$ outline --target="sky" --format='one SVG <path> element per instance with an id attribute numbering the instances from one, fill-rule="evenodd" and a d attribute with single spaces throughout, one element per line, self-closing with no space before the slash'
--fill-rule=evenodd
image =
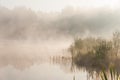
<path id="1" fill-rule="evenodd" d="M 31 10 L 40 11 L 38 10 L 47 12 L 56 11 L 61 11 L 64 7 L 71 6 L 77 8 L 95 8 L 106 7 L 110 8 L 115 9 L 120 7 L 119 4 L 120 1 L 118 0 L 0 0 L 0 5 L 1 5 L 8 8 L 20 7 L 22 7 L 20 6 L 25 7 L 33 9 Z"/>

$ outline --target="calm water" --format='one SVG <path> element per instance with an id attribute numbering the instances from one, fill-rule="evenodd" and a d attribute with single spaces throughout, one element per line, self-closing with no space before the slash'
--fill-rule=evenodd
<path id="1" fill-rule="evenodd" d="M 40 43 L 41 44 L 29 43 L 29 42 L 24 44 L 23 42 L 20 43 L 16 42 L 8 43 L 10 42 L 6 42 L 2 43 L 1 41 L 0 46 L 0 80 L 86 80 L 88 79 L 88 75 L 86 71 L 82 69 L 80 70 L 75 69 L 71 67 L 71 63 L 70 61 L 66 62 L 62 61 L 57 61 L 55 60 L 51 61 L 48 56 L 51 56 L 57 54 L 57 55 L 62 53 L 61 50 L 69 47 L 69 44 L 66 44 L 65 46 L 64 42 L 59 44 L 53 45 L 52 44 L 56 42 L 51 42 L 48 47 L 48 43 L 44 43 L 44 45 Z"/>
<path id="2" fill-rule="evenodd" d="M 58 65 L 47 63 L 43 63 L 38 65 L 35 64 L 31 66 L 30 67 L 23 70 L 17 69 L 15 68 L 11 65 L 9 65 L 5 67 L 0 68 L 0 80 L 74 80 L 75 77 L 75 80 L 87 80 L 87 73 L 81 70 L 80 72 L 72 73 L 66 70 L 62 69 L 62 67 Z"/>

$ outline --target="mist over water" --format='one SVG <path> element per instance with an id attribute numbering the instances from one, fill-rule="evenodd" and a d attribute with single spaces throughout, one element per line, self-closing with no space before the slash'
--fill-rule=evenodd
<path id="1" fill-rule="evenodd" d="M 76 9 L 71 7 L 67 7 L 65 8 L 60 12 L 52 12 L 48 13 L 42 12 L 40 11 L 36 12 L 30 9 L 28 9 L 24 7 L 17 7 L 13 9 L 8 9 L 4 7 L 0 7 L 0 39 L 15 40 L 37 40 L 41 39 L 45 40 L 53 38 L 55 39 L 62 38 L 68 38 L 78 36 L 84 36 L 85 34 L 94 35 L 98 35 L 107 36 L 112 32 L 116 30 L 119 30 L 120 22 L 119 24 L 120 18 L 120 14 L 119 10 L 115 10 L 107 8 L 93 9 L 89 10 L 85 9 Z"/>
<path id="2" fill-rule="evenodd" d="M 36 67 L 37 64 L 41 64 L 47 62 L 49 62 L 50 57 L 53 56 L 62 56 L 68 54 L 68 49 L 72 43 L 75 37 L 84 37 L 82 38 L 89 36 L 110 38 L 113 32 L 117 30 L 119 31 L 120 30 L 119 26 L 120 26 L 119 20 L 120 22 L 120 11 L 106 8 L 94 9 L 89 10 L 85 9 L 76 9 L 72 7 L 68 7 L 64 8 L 61 12 L 50 12 L 48 13 L 40 11 L 36 12 L 30 9 L 28 9 L 24 7 L 17 7 L 13 9 L 10 9 L 0 6 L 0 69 L 1 67 L 0 74 L 0 79 L 5 80 L 9 80 L 8 78 L 12 76 L 14 79 L 11 78 L 10 80 L 14 80 L 20 75 L 26 79 L 33 74 L 29 74 L 27 78 L 20 73 L 14 70 L 22 70 L 29 69 L 34 71 Z M 66 74 L 61 71 L 59 67 L 57 65 L 57 68 L 55 67 L 56 72 L 58 69 L 60 74 Z M 13 70 L 13 74 L 9 76 L 8 72 L 9 70 Z M 41 66 L 37 66 L 38 72 L 38 70 L 42 71 L 42 70 Z M 47 67 L 47 68 L 43 70 L 49 69 L 48 64 L 44 65 L 42 66 L 44 67 L 48 66 Z M 4 77 L 1 77 L 2 71 L 4 72 Z M 68 74 L 69 78 L 67 76 L 66 79 L 67 79 L 71 78 L 70 73 L 69 76 Z M 51 72 L 54 68 L 54 65 L 52 68 L 51 66 Z M 50 72 L 49 70 L 48 76 L 50 76 Z M 16 78 L 15 76 L 14 78 L 16 72 L 17 74 Z M 45 73 L 43 74 L 41 73 L 40 75 L 45 75 Z M 68 64 L 67 64 L 67 66 L 72 66 Z M 53 72 L 54 76 L 55 74 L 57 73 Z M 53 78 L 57 80 L 59 79 L 57 78 Z M 25 72 L 27 74 L 30 72 L 28 71 L 27 73 Z M 45 76 L 40 78 L 45 78 Z M 38 76 L 39 71 L 38 73 L 36 73 Z M 35 77 L 32 79 L 31 80 L 35 79 Z M 43 79 L 46 80 L 50 80 L 48 79 Z M 56 75 L 59 77 L 61 77 L 60 76 Z M 66 77 L 63 75 L 61 76 Z"/>
<path id="3" fill-rule="evenodd" d="M 45 62 L 49 62 L 51 56 L 59 56 L 64 54 L 62 53 L 66 54 L 65 51 L 70 45 L 70 40 L 68 43 L 67 40 L 65 44 L 63 43 L 65 40 L 61 42 L 59 41 L 54 41 L 54 40 L 34 42 L 30 41 L 14 41 L 8 40 L 10 41 L 1 41 L 0 46 L 0 67 L 4 67 L 10 65 L 11 65 L 18 69 L 24 69 L 33 65 L 34 64 L 39 64 Z"/>
<path id="4" fill-rule="evenodd" d="M 21 60 L 28 60 L 32 61 L 32 59 L 35 63 L 34 59 L 41 58 L 52 55 L 59 55 L 63 54 L 63 50 L 66 50 L 66 53 L 68 48 L 72 43 L 74 38 L 79 36 L 80 37 L 91 36 L 110 37 L 113 31 L 118 30 L 119 30 L 120 22 L 119 24 L 120 18 L 119 20 L 120 13 L 118 10 L 106 9 L 100 8 L 102 9 L 97 10 L 97 9 L 86 10 L 80 9 L 76 9 L 72 7 L 68 7 L 64 8 L 61 12 L 52 12 L 48 13 L 42 12 L 40 11 L 36 12 L 30 9 L 28 9 L 24 7 L 17 7 L 13 9 L 10 9 L 0 6 L 0 51 L 1 59 L 0 61 L 4 63 L 7 62 L 6 65 L 12 62 L 16 61 L 16 59 Z"/>

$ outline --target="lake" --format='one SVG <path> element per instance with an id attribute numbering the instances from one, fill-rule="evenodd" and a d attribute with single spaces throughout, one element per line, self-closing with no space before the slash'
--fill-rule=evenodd
<path id="1" fill-rule="evenodd" d="M 29 67 L 24 69 L 24 70 L 17 69 L 11 65 L 9 65 L 5 67 L 1 67 L 0 70 L 0 80 L 74 80 L 75 77 L 75 80 L 87 80 L 87 73 L 83 71 L 78 72 L 74 73 L 72 73 L 66 70 L 62 69 L 62 67 L 58 65 L 54 65 L 49 63 L 44 63 L 40 64 L 35 64 Z"/>
<path id="2" fill-rule="evenodd" d="M 69 47 L 70 43 L 65 45 L 64 42 L 62 43 L 52 45 L 53 43 L 54 42 L 49 43 L 49 47 L 46 42 L 45 44 L 43 41 L 44 45 L 40 43 L 41 44 L 36 43 L 22 42 L 15 42 L 15 41 L 10 43 L 8 42 L 1 42 L 0 45 L 0 80 L 88 80 L 88 79 L 90 80 L 90 77 L 87 72 L 83 69 L 79 70 L 75 68 L 71 65 L 71 61 L 67 60 L 67 61 L 56 60 L 52 58 L 51 59 L 51 55 L 53 58 L 53 54 L 55 56 L 61 56 L 61 52 L 62 53 L 66 51 L 62 49 L 66 49 Z"/>

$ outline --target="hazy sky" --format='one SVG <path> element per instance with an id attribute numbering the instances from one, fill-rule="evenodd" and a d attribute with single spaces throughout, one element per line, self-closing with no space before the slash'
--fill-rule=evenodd
<path id="1" fill-rule="evenodd" d="M 0 0 L 0 5 L 10 8 L 13 8 L 17 6 L 18 8 L 18 6 L 22 6 L 33 9 L 33 10 L 37 10 L 38 12 L 38 10 L 45 11 L 59 11 L 65 7 L 67 6 L 71 6 L 79 8 L 96 8 L 103 7 L 107 7 L 115 9 L 120 7 L 119 5 L 120 1 L 118 0 Z"/>
<path id="2" fill-rule="evenodd" d="M 120 0 L 0 0 L 0 38 L 3 39 L 33 39 L 37 40 L 38 39 L 42 39 L 55 38 L 59 36 L 64 37 L 68 36 L 72 37 L 80 35 L 80 36 L 89 35 L 104 35 L 108 36 L 108 34 L 113 32 L 116 30 L 120 30 L 120 8 L 119 4 Z M 51 11 L 61 11 L 59 12 L 51 13 Z M 33 11 L 35 10 L 36 11 L 40 10 L 41 11 L 37 13 Z M 16 8 L 14 9 L 8 9 L 6 8 Z M 49 13 L 44 12 L 42 11 L 46 11 Z M 20 6 L 25 6 L 21 8 Z M 28 9 L 29 8 L 33 9 L 32 10 Z M 26 7 L 28 7 L 27 8 L 23 8 Z M 69 6 L 71 7 L 66 7 Z"/>

